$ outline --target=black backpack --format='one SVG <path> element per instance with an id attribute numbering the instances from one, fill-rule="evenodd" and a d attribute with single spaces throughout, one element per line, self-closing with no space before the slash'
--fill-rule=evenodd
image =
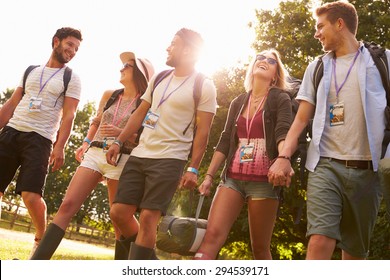
<path id="1" fill-rule="evenodd" d="M 68 67 L 66 67 L 63 76 L 64 90 L 60 95 L 60 96 L 63 95 L 65 96 L 72 74 L 72 69 Z M 25 95 L 25 91 L 26 81 L 28 76 L 32 70 L 40 66 L 38 65 L 30 65 L 25 71 L 23 78 L 23 90 L 22 95 Z"/>

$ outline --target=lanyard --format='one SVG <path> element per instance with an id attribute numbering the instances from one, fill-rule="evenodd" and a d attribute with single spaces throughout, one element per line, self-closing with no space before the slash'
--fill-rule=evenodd
<path id="1" fill-rule="evenodd" d="M 334 57 L 332 61 L 333 69 L 333 73 L 335 84 L 336 94 L 337 104 L 338 102 L 339 93 L 346 82 L 356 61 L 358 56 L 359 56 L 360 52 L 358 50 L 357 52 L 353 60 L 353 61 L 350 66 L 346 76 L 344 80 L 340 86 L 340 87 L 338 86 L 336 74 L 336 57 Z"/>
<path id="2" fill-rule="evenodd" d="M 268 94 L 268 92 L 262 99 L 260 103 L 258 108 L 256 110 L 253 116 L 252 117 L 251 121 L 249 123 L 249 114 L 251 103 L 252 93 L 249 98 L 247 114 L 246 119 L 246 127 L 248 143 L 249 145 L 250 134 L 253 123 L 256 115 L 262 106 Z"/>
<path id="3" fill-rule="evenodd" d="M 122 114 L 120 118 L 121 119 L 116 120 L 116 117 L 118 112 L 119 106 L 121 102 L 123 95 L 124 94 L 120 94 L 119 96 L 119 100 L 116 107 L 113 118 L 112 124 L 116 126 L 121 122 L 125 115 L 128 111 L 134 102 L 138 99 L 139 95 L 139 94 L 134 98 L 126 108 L 124 112 Z"/>
<path id="4" fill-rule="evenodd" d="M 173 78 L 173 74 L 172 74 L 164 90 L 163 95 L 157 107 L 157 110 L 174 92 L 177 91 L 192 75 L 192 74 L 187 77 L 179 86 L 169 93 L 167 97 L 165 97 L 166 92 Z"/>
<path id="5" fill-rule="evenodd" d="M 46 66 L 44 66 L 41 73 L 40 82 L 40 88 L 39 92 L 37 96 L 38 97 L 40 93 L 41 93 L 43 89 L 50 80 L 59 72 L 62 68 L 59 69 L 52 74 L 46 81 L 42 86 L 42 83 L 44 70 Z"/>

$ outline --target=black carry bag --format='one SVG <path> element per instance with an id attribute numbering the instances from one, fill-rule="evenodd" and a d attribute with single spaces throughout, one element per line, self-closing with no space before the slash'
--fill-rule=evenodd
<path id="1" fill-rule="evenodd" d="M 184 256 L 193 256 L 197 251 L 202 241 L 206 231 L 207 225 L 207 220 L 198 218 L 204 201 L 204 196 L 200 196 L 195 216 L 195 218 L 189 217 L 167 216 L 163 217 L 158 227 L 156 245 L 158 249 L 170 253 L 175 253 Z"/>

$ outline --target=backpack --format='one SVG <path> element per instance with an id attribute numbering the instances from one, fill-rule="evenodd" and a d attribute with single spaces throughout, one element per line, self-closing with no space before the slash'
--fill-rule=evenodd
<path id="1" fill-rule="evenodd" d="M 63 95 L 65 96 L 71 77 L 72 73 L 72 69 L 68 67 L 66 67 L 63 76 L 64 90 L 60 95 L 60 96 Z M 25 95 L 25 87 L 27 78 L 31 71 L 36 68 L 40 66 L 38 65 L 30 65 L 25 71 L 23 78 L 23 90 L 22 95 Z"/>
<path id="2" fill-rule="evenodd" d="M 107 110 L 115 101 L 120 94 L 123 93 L 124 89 L 117 89 L 119 90 L 115 90 L 107 101 L 103 109 L 103 112 Z"/>
<path id="3" fill-rule="evenodd" d="M 196 120 L 196 114 L 197 108 L 199 104 L 201 96 L 203 83 L 206 78 L 206 76 L 198 71 L 196 78 L 195 79 L 193 91 L 194 107 L 194 112 L 195 112 L 192 120 L 191 121 L 183 131 L 183 135 L 186 133 L 191 124 L 194 119 Z M 165 70 L 161 72 L 156 76 L 152 89 L 151 96 L 153 100 L 153 93 L 155 89 L 159 83 L 173 72 L 173 69 L 168 69 L 170 70 Z M 196 129 L 196 122 L 194 130 Z"/>

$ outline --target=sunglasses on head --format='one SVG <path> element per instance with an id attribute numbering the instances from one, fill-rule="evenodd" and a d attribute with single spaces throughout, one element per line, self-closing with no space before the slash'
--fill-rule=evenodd
<path id="1" fill-rule="evenodd" d="M 130 67 L 132 68 L 135 66 L 130 64 L 131 63 L 124 63 L 122 69 L 122 70 L 126 69 Z"/>
<path id="2" fill-rule="evenodd" d="M 261 61 L 266 60 L 269 64 L 273 65 L 277 64 L 277 60 L 276 60 L 273 58 L 266 57 L 265 55 L 260 54 L 256 56 L 256 60 Z"/>

